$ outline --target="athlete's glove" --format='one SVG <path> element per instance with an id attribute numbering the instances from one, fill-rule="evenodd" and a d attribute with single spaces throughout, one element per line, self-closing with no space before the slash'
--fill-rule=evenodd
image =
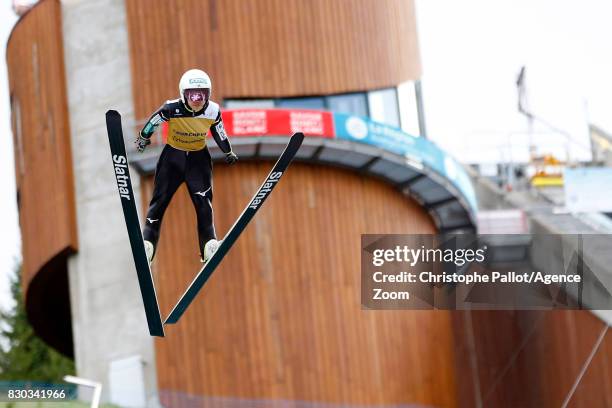
<path id="1" fill-rule="evenodd" d="M 225 162 L 231 165 L 237 162 L 238 160 L 238 156 L 232 151 L 231 151 L 225 154 Z"/>
<path id="2" fill-rule="evenodd" d="M 139 134 L 135 141 L 136 147 L 138 151 L 142 153 L 145 149 L 149 144 L 150 146 L 151 142 L 150 138 L 148 138 L 144 137 L 140 132 Z"/>

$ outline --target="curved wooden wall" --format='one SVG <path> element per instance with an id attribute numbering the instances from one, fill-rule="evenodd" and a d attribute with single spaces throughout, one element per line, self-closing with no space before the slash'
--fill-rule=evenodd
<path id="1" fill-rule="evenodd" d="M 360 233 L 431 233 L 436 231 L 432 221 L 422 208 L 382 182 L 340 169 L 295 163 L 177 326 L 167 326 L 167 338 L 156 340 L 157 371 L 161 400 L 173 407 L 183 406 L 171 395 L 189 394 L 205 396 L 376 404 L 418 403 L 430 406 L 455 407 L 453 340 L 451 314 L 446 312 L 366 311 L 360 307 Z M 173 199 L 163 224 L 158 256 L 154 268 L 162 312 L 167 313 L 201 265 L 198 256 L 195 214 L 186 189 L 182 186 Z M 271 167 L 271 163 L 243 163 L 233 167 L 215 165 L 214 209 L 217 232 L 221 238 L 246 204 Z M 152 182 L 150 178 L 145 184 L 145 196 L 150 196 Z"/>
<path id="2" fill-rule="evenodd" d="M 77 250 L 77 239 L 71 153 L 66 91 L 60 2 L 56 0 L 45 0 L 38 4 L 21 18 L 12 32 L 7 45 L 7 59 L 13 130 L 23 258 L 23 277 L 28 315 L 39 335 L 65 353 L 70 354 L 72 347 L 68 287 L 55 286 L 60 282 L 66 283 L 66 255 Z M 57 321 L 67 321 L 69 332 L 50 326 Z M 52 287 L 44 286 L 53 283 Z"/>
<path id="3" fill-rule="evenodd" d="M 200 67 L 211 75 L 213 82 L 213 99 L 220 101 L 225 97 L 273 97 L 347 92 L 395 86 L 404 81 L 419 78 L 421 71 L 413 0 L 260 0 L 256 1 L 234 0 L 182 0 L 178 2 L 153 0 L 149 1 L 126 1 L 136 118 L 144 119 L 165 100 L 178 97 L 178 79 L 187 68 Z"/>
<path id="4" fill-rule="evenodd" d="M 463 311 L 454 313 L 458 368 L 457 373 L 458 405 L 462 407 L 473 407 L 478 406 L 508 408 L 520 407 L 529 408 L 554 408 L 561 407 L 581 374 L 584 365 L 594 353 L 588 367 L 569 401 L 569 407 L 612 407 L 612 334 L 606 324 L 589 311 Z M 600 346 L 594 349 L 604 331 L 606 332 Z"/>

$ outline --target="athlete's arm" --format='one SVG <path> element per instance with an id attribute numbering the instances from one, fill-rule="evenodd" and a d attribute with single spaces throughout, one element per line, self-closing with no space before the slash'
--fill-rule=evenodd
<path id="1" fill-rule="evenodd" d="M 211 127 L 211 132 L 215 141 L 221 150 L 225 153 L 226 157 L 226 163 L 232 164 L 236 162 L 239 158 L 233 152 L 223 124 L 221 113 L 220 110 L 215 121 Z"/>
<path id="2" fill-rule="evenodd" d="M 143 138 L 149 139 L 161 123 L 169 120 L 166 108 L 166 104 L 163 104 L 160 108 L 153 113 L 145 124 L 140 132 L 140 136 L 145 137 Z"/>
<path id="3" fill-rule="evenodd" d="M 139 133 L 139 134 L 135 141 L 136 147 L 139 152 L 143 152 L 148 145 L 151 144 L 150 138 L 155 131 L 158 126 L 163 122 L 168 120 L 168 117 L 166 113 L 166 104 L 163 104 L 158 110 L 153 113 Z"/>

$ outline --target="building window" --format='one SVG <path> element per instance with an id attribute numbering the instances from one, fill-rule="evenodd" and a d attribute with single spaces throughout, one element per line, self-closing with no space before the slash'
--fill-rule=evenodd
<path id="1" fill-rule="evenodd" d="M 368 101 L 370 117 L 372 120 L 398 127 L 400 127 L 400 122 L 398 105 L 397 90 L 394 88 L 390 88 L 386 89 L 378 90 L 368 92 Z"/>
<path id="2" fill-rule="evenodd" d="M 235 99 L 237 100 L 226 100 L 224 107 L 231 109 L 246 109 L 250 108 L 257 109 L 267 109 L 275 107 L 275 103 L 273 99 L 261 99 L 241 100 Z"/>
<path id="3" fill-rule="evenodd" d="M 307 97 L 305 98 L 284 98 L 276 100 L 276 107 L 290 109 L 310 109 L 323 110 L 327 108 L 323 97 Z"/>
<path id="4" fill-rule="evenodd" d="M 373 120 L 397 127 L 401 125 L 398 103 L 398 95 L 396 87 L 372 91 L 319 96 L 266 99 L 228 99 L 224 100 L 224 106 L 231 109 L 246 108 L 256 108 L 263 109 L 274 108 L 328 110 L 333 112 L 351 114 L 360 116 L 369 117 Z"/>
<path id="5" fill-rule="evenodd" d="M 408 81 L 398 85 L 398 100 L 400 115 L 400 121 L 402 126 L 402 130 L 407 133 L 413 135 L 420 135 L 421 133 L 419 118 L 418 98 L 416 90 L 416 85 L 414 81 Z"/>
<path id="6" fill-rule="evenodd" d="M 361 116 L 369 116 L 367 98 L 365 93 L 355 93 L 353 94 L 335 95 L 326 97 L 327 107 L 330 111 L 341 113 L 353 114 Z"/>

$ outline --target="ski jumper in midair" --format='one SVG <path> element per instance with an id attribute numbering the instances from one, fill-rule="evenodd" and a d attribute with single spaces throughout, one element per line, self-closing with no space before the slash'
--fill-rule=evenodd
<path id="1" fill-rule="evenodd" d="M 151 143 L 150 138 L 158 126 L 163 122 L 168 122 L 168 130 L 167 143 L 162 150 L 156 167 L 153 192 L 146 218 L 143 234 L 145 250 L 150 264 L 156 251 L 163 217 L 173 195 L 182 183 L 186 182 L 190 197 L 196 211 L 199 242 L 198 245 L 202 261 L 206 262 L 218 248 L 213 220 L 212 200 L 213 196 L 212 177 L 212 160 L 206 144 L 206 137 L 209 129 L 218 146 L 224 152 L 226 163 L 233 164 L 239 159 L 233 152 L 224 129 L 219 105 L 210 100 L 211 88 L 211 80 L 204 71 L 193 69 L 186 72 L 181 78 L 179 84 L 180 99 L 168 101 L 153 113 L 140 132 L 136 142 L 138 151 L 142 152 Z"/>

